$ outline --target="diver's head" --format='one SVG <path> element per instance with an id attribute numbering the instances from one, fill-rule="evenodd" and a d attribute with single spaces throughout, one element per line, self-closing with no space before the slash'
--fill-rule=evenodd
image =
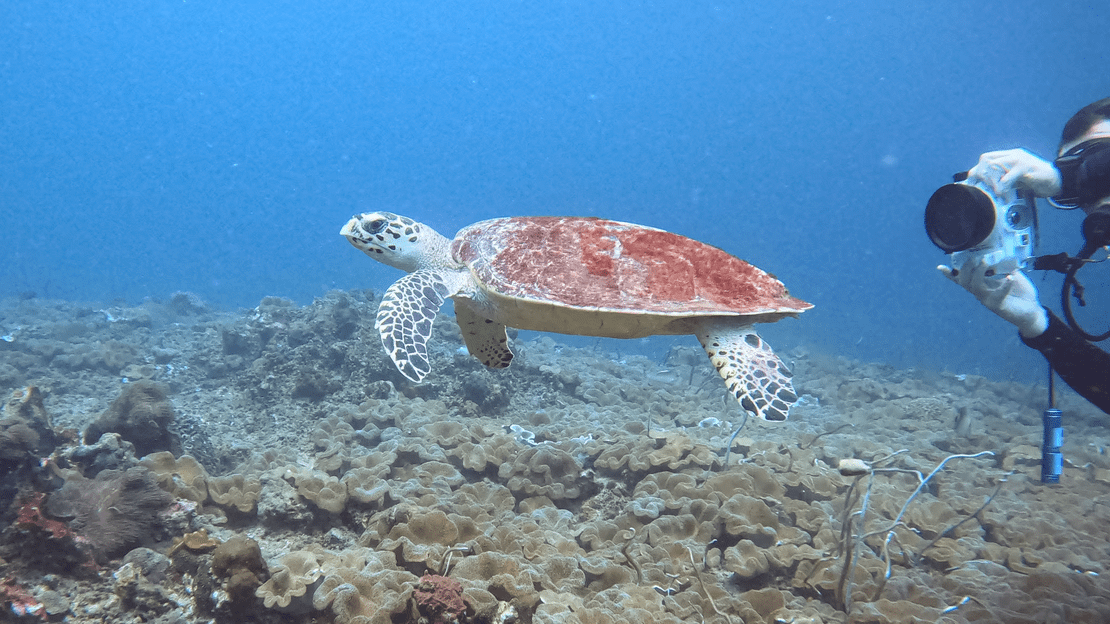
<path id="1" fill-rule="evenodd" d="M 1098 210 L 1103 211 L 1110 210 L 1110 98 L 1105 98 L 1086 106 L 1075 114 L 1064 126 L 1055 164 L 1061 176 L 1062 192 L 1053 202 L 1063 207 L 1079 207 L 1089 214 Z"/>

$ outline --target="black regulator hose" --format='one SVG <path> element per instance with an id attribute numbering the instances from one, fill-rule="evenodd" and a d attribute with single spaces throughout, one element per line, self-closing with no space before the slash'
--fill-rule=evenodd
<path id="1" fill-rule="evenodd" d="M 1110 329 L 1101 334 L 1091 334 L 1081 328 L 1074 316 L 1071 305 L 1071 299 L 1068 295 L 1069 287 L 1081 306 L 1086 305 L 1083 298 L 1084 288 L 1075 278 L 1079 268 L 1086 264 L 1097 250 L 1110 244 L 1110 206 L 1105 204 L 1092 211 L 1084 220 L 1081 228 L 1086 243 L 1070 264 L 1064 278 L 1061 295 L 1062 307 L 1067 322 L 1074 330 L 1090 342 L 1097 342 L 1110 338 Z"/>

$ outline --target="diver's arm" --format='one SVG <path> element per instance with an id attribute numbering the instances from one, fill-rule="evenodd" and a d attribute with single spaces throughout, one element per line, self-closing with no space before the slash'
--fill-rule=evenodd
<path id="1" fill-rule="evenodd" d="M 1049 322 L 1045 309 L 1040 305 L 1037 290 L 1027 276 L 1019 270 L 1000 277 L 987 275 L 990 268 L 982 258 L 970 258 L 960 267 L 956 268 L 943 265 L 937 267 L 944 275 L 970 292 L 988 309 L 1017 327 L 1023 337 L 1031 338 L 1039 335 L 1047 329 Z"/>
<path id="2" fill-rule="evenodd" d="M 1042 353 L 1055 371 L 1070 387 L 1101 410 L 1110 414 L 1110 354 L 1087 341 L 1070 327 L 1049 311 L 1045 310 L 1048 320 L 1048 326 L 1045 331 L 1033 338 L 1021 337 L 1024 343 Z"/>

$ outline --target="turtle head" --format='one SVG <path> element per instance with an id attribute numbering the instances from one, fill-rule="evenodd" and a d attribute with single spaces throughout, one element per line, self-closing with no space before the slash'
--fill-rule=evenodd
<path id="1" fill-rule="evenodd" d="M 348 239 L 350 243 L 374 259 L 407 272 L 429 267 L 439 266 L 449 261 L 450 241 L 431 228 L 406 217 L 387 212 L 372 212 L 354 216 L 341 230 L 340 234 Z"/>

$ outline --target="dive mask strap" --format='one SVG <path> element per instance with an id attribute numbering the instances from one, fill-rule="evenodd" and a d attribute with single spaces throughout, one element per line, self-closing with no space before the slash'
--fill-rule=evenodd
<path id="1" fill-rule="evenodd" d="M 1074 147 L 1054 161 L 1054 165 L 1060 175 L 1062 192 L 1049 200 L 1056 208 L 1073 209 L 1081 205 L 1097 201 L 1110 194 L 1110 138 L 1103 137 L 1086 141 Z"/>

